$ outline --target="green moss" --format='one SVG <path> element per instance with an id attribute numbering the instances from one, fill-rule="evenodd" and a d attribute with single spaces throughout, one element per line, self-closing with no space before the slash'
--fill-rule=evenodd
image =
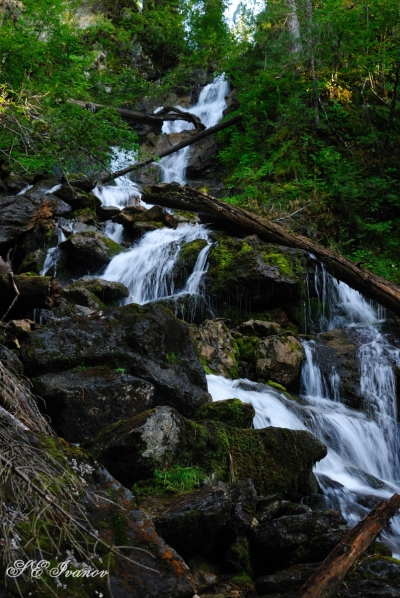
<path id="1" fill-rule="evenodd" d="M 94 219 L 96 219 L 97 218 L 96 211 L 90 207 L 84 207 L 86 208 L 79 209 L 72 212 L 72 217 L 76 218 L 80 216 L 88 216 Z"/>
<path id="2" fill-rule="evenodd" d="M 293 262 L 288 259 L 287 255 L 280 253 L 269 253 L 266 251 L 262 251 L 262 255 L 265 263 L 268 265 L 277 266 L 281 274 L 282 275 L 291 278 L 295 276 L 295 269 L 293 265 Z"/>
<path id="3" fill-rule="evenodd" d="M 29 272 L 24 272 L 23 275 L 26 276 L 33 277 L 38 276 L 40 275 L 36 272 L 32 271 L 27 271 Z"/>
<path id="4" fill-rule="evenodd" d="M 283 392 L 286 392 L 286 388 L 282 385 L 271 380 L 268 380 L 267 384 Z"/>
<path id="5" fill-rule="evenodd" d="M 117 546 L 130 546 L 130 540 L 126 533 L 126 529 L 128 521 L 126 516 L 120 512 L 114 512 L 111 518 L 112 528 L 114 535 L 114 541 Z"/>
<path id="6" fill-rule="evenodd" d="M 251 363 L 256 361 L 255 353 L 259 345 L 259 337 L 254 337 L 244 336 L 235 340 L 236 342 L 239 354 L 239 360 L 249 362 Z"/>
<path id="7" fill-rule="evenodd" d="M 233 427 L 243 429 L 247 429 L 251 427 L 255 414 L 254 408 L 248 403 L 244 403 L 239 399 L 233 398 L 225 400 L 218 401 L 204 405 L 197 410 L 193 418 L 195 421 L 204 420 L 220 421 Z"/>

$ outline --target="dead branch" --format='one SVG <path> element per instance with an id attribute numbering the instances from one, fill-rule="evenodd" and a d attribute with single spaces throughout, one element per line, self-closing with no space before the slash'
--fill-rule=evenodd
<path id="1" fill-rule="evenodd" d="M 329 598 L 335 594 L 353 563 L 359 558 L 387 525 L 390 519 L 397 514 L 400 507 L 400 494 L 395 494 L 388 500 L 382 500 L 374 507 L 367 517 L 355 526 L 339 543 L 300 589 L 292 598 Z"/>

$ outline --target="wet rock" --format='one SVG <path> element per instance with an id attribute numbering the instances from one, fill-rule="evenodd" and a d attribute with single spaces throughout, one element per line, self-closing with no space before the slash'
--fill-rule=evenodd
<path id="1" fill-rule="evenodd" d="M 100 206 L 98 210 L 99 217 L 101 221 L 105 221 L 110 220 L 113 218 L 111 217 L 117 216 L 121 210 L 119 208 L 112 206 Z"/>
<path id="2" fill-rule="evenodd" d="M 226 487 L 216 487 L 209 489 L 204 489 L 179 495 L 165 506 L 164 512 L 156 517 L 155 524 L 157 533 L 181 555 L 186 560 L 191 557 L 199 555 L 208 556 L 212 554 L 217 544 L 225 542 L 229 536 L 228 524 L 230 517 L 232 501 L 229 491 Z"/>
<path id="3" fill-rule="evenodd" d="M 46 401 L 46 413 L 50 416 L 52 425 L 59 435 L 71 442 L 83 442 L 95 435 L 103 428 L 121 419 L 136 415 L 155 406 L 155 390 L 153 385 L 124 372 L 113 370 L 105 366 L 91 367 L 78 366 L 77 368 L 54 374 L 48 374 L 32 379 L 34 391 Z"/>
<path id="4" fill-rule="evenodd" d="M 238 350 L 234 338 L 225 323 L 219 320 L 206 320 L 198 329 L 194 336 L 194 338 L 201 363 L 205 366 L 207 373 L 212 373 L 222 375 L 233 379 L 238 377 Z"/>
<path id="5" fill-rule="evenodd" d="M 217 244 L 212 247 L 209 256 L 209 268 L 206 281 L 206 287 L 212 299 L 212 305 L 220 315 L 231 319 L 235 326 L 250 318 L 265 320 L 265 317 L 259 317 L 268 310 L 279 307 L 291 297 L 296 298 L 300 296 L 301 288 L 303 284 L 305 272 L 310 268 L 314 267 L 309 257 L 300 251 L 262 242 L 255 236 L 238 239 L 233 237 L 220 235 Z"/>
<path id="6" fill-rule="evenodd" d="M 237 331 L 243 335 L 252 337 L 256 336 L 263 339 L 267 337 L 279 334 L 281 329 L 280 325 L 274 322 L 265 321 L 257 320 L 250 320 L 247 322 L 245 322 L 236 328 Z"/>
<path id="7" fill-rule="evenodd" d="M 184 241 L 181 245 L 181 248 L 172 273 L 172 278 L 176 289 L 181 289 L 185 284 L 188 278 L 193 271 L 195 265 L 200 252 L 207 246 L 207 241 L 204 239 L 198 239 L 188 243 Z"/>
<path id="8" fill-rule="evenodd" d="M 7 187 L 8 193 L 11 195 L 16 195 L 26 187 L 27 187 L 27 183 L 23 177 L 17 174 L 10 173 L 5 182 Z"/>
<path id="9" fill-rule="evenodd" d="M 270 313 L 271 319 L 282 327 L 284 328 L 289 324 L 289 320 L 286 314 L 283 309 L 279 308 L 270 311 Z"/>
<path id="10" fill-rule="evenodd" d="M 360 378 L 358 356 L 358 347 L 352 337 L 351 330 L 341 329 L 335 329 L 318 335 L 315 341 L 315 362 L 319 367 L 323 376 L 326 386 L 330 391 L 330 396 L 340 396 L 348 406 L 357 409 L 362 408 L 363 402 L 360 390 Z"/>
<path id="11" fill-rule="evenodd" d="M 101 201 L 94 194 L 86 192 L 74 186 L 74 187 L 64 183 L 59 189 L 54 191 L 54 195 L 67 203 L 75 210 L 80 210 L 89 208 L 95 212 L 101 207 Z"/>
<path id="12" fill-rule="evenodd" d="M 230 399 L 217 401 L 203 406 L 198 410 L 196 412 L 193 418 L 195 421 L 200 420 L 206 420 L 219 421 L 233 427 L 247 429 L 252 427 L 255 411 L 254 407 L 248 403 L 244 403 L 239 399 L 234 398 Z"/>
<path id="13" fill-rule="evenodd" d="M 317 510 L 313 511 L 309 510 L 304 513 L 287 514 L 260 524 L 254 530 L 251 535 L 251 541 L 254 553 L 257 561 L 256 568 L 260 574 L 267 574 L 294 562 L 309 562 L 315 560 L 319 561 L 324 559 L 334 546 L 333 542 L 337 539 L 340 540 L 347 532 L 346 522 L 338 511 L 328 510 L 323 511 Z M 322 551 L 318 553 L 318 545 Z"/>
<path id="14" fill-rule="evenodd" d="M 78 264 L 80 268 L 94 268 L 109 263 L 113 257 L 124 250 L 122 247 L 104 235 L 98 232 L 84 232 L 72 235 L 65 241 L 60 244 L 60 248 L 68 254 L 70 266 Z"/>
<path id="15" fill-rule="evenodd" d="M 106 305 L 111 305 L 129 296 L 129 291 L 125 285 L 119 282 L 108 281 L 100 278 L 94 278 L 89 276 L 81 278 L 66 288 L 73 289 L 77 287 L 85 289 L 96 296 L 102 302 Z"/>
<path id="16" fill-rule="evenodd" d="M 146 231 L 146 225 L 152 227 L 148 230 L 153 230 L 162 226 L 166 226 L 170 228 L 176 228 L 178 223 L 176 219 L 164 209 L 158 206 L 154 206 L 147 211 L 143 206 L 137 205 L 139 206 L 129 206 L 121 211 L 116 215 L 112 217 L 112 221 L 123 225 L 127 233 L 136 235 L 135 231 L 141 230 L 139 224 L 143 230 Z"/>
<path id="17" fill-rule="evenodd" d="M 218 151 L 217 143 L 213 135 L 195 143 L 192 147 L 186 170 L 188 178 L 197 176 L 201 172 L 213 165 L 215 157 Z"/>
<path id="18" fill-rule="evenodd" d="M 121 308 L 107 309 L 88 318 L 73 318 L 51 323 L 45 328 L 34 332 L 22 349 L 22 359 L 28 370 L 30 375 L 38 376 L 45 373 L 64 371 L 78 366 L 92 366 L 105 365 L 111 368 L 126 368 L 128 373 L 155 385 L 157 404 L 172 405 L 189 416 L 203 404 L 211 401 L 203 368 L 199 363 L 193 343 L 190 337 L 188 325 L 178 320 L 167 310 L 155 305 L 139 306 L 132 304 Z"/>
<path id="19" fill-rule="evenodd" d="M 89 308 L 94 311 L 101 309 L 104 305 L 95 295 L 85 288 L 78 285 L 73 285 L 75 286 L 64 287 L 62 291 L 62 296 L 70 302 L 80 306 L 83 306 Z"/>
<path id="20" fill-rule="evenodd" d="M 272 336 L 260 342 L 256 355 L 256 372 L 257 380 L 265 382 L 271 380 L 287 388 L 297 388 L 299 380 L 301 365 L 304 359 L 305 355 L 304 349 L 299 340 L 292 336 Z"/>
<path id="21" fill-rule="evenodd" d="M 326 447 L 316 438 L 308 432 L 269 427 L 261 430 L 246 430 L 233 428 L 220 422 L 208 421 L 194 422 L 183 417 L 176 410 L 169 407 L 158 407 L 134 418 L 123 420 L 105 429 L 88 445 L 90 452 L 99 458 L 117 479 L 128 487 L 140 480 L 152 478 L 155 469 L 178 463 L 183 456 L 185 465 L 200 466 L 206 474 L 216 473 L 217 479 L 230 481 L 232 467 L 237 480 L 252 478 L 256 490 L 261 493 L 280 492 L 294 496 L 316 490 L 316 484 L 311 471 L 312 464 L 326 455 Z"/>
<path id="22" fill-rule="evenodd" d="M 23 365 L 16 355 L 12 351 L 2 344 L 0 344 L 0 359 L 7 368 L 13 373 L 19 375 L 23 375 L 24 371 Z"/>
<path id="23" fill-rule="evenodd" d="M 22 234 L 32 230 L 40 221 L 46 221 L 57 216 L 68 216 L 71 212 L 71 208 L 66 203 L 50 194 L 47 194 L 40 197 L 32 197 L 29 192 L 21 196 L 0 198 L 0 243 L 4 243 L 17 240 Z M 38 249 L 40 247 L 33 247 L 32 250 Z"/>
<path id="24" fill-rule="evenodd" d="M 7 187 L 3 181 L 3 180 L 0 179 L 0 196 L 2 195 L 6 195 L 8 194 L 8 190 Z"/>
<path id="25" fill-rule="evenodd" d="M 288 569 L 269 575 L 259 577 L 256 582 L 256 586 L 257 594 L 274 596 L 283 595 L 289 592 L 295 592 L 311 575 L 315 571 L 319 565 L 319 563 L 307 563 L 309 564 L 295 565 Z"/>
<path id="26" fill-rule="evenodd" d="M 371 598 L 380 597 L 385 598 L 400 597 L 400 561 L 391 558 L 380 556 L 368 557 L 361 561 L 346 578 L 346 585 L 341 587 L 341 594 L 347 598 Z"/>
<path id="27" fill-rule="evenodd" d="M 43 267 L 46 256 L 46 251 L 40 249 L 36 249 L 38 250 L 32 252 L 25 257 L 18 269 L 19 274 L 30 272 L 40 273 Z"/>
<path id="28" fill-rule="evenodd" d="M 163 306 L 171 311 L 174 315 L 176 317 L 190 324 L 200 325 L 204 320 L 212 318 L 213 314 L 204 297 L 200 295 L 195 295 L 186 293 L 177 296 L 159 300 L 153 303 Z"/>
<path id="29" fill-rule="evenodd" d="M 255 515 L 257 506 L 257 493 L 252 479 L 246 479 L 233 483 L 230 488 L 230 492 L 233 503 L 229 525 L 233 532 L 239 536 L 243 536 L 249 532 L 253 525 Z"/>

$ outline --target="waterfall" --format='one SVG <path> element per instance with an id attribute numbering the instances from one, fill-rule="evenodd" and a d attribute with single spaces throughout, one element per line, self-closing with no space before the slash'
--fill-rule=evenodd
<path id="1" fill-rule="evenodd" d="M 130 205 L 136 205 L 141 203 L 141 193 L 137 185 L 127 175 L 117 178 L 115 185 L 97 186 L 93 191 L 94 195 L 99 198 L 103 206 L 109 206 L 116 207 L 121 209 Z M 110 167 L 111 172 L 115 172 L 126 167 L 131 164 L 135 163 L 137 159 L 137 152 L 122 151 L 117 147 L 113 147 L 113 159 L 111 160 Z"/>
<path id="2" fill-rule="evenodd" d="M 61 251 L 58 246 L 62 242 L 66 240 L 66 236 L 58 225 L 56 229 L 57 235 L 57 246 L 47 249 L 46 256 L 43 265 L 42 270 L 39 272 L 40 276 L 45 276 L 52 269 L 51 275 L 55 277 L 56 275 L 57 265 L 61 256 Z"/>
<path id="3" fill-rule="evenodd" d="M 328 447 L 328 456 L 315 465 L 315 474 L 327 501 L 326 506 L 340 509 L 350 525 L 354 525 L 369 512 L 379 499 L 389 497 L 400 490 L 400 446 L 396 391 L 393 364 L 400 364 L 400 351 L 392 345 L 380 329 L 384 312 L 364 299 L 361 294 L 330 276 L 323 268 L 319 267 L 315 280 L 315 288 L 322 305 L 320 324 L 322 331 L 341 327 L 351 329 L 352 337 L 358 346 L 359 382 L 360 393 L 363 399 L 363 411 L 357 411 L 349 408 L 342 402 L 340 394 L 340 376 L 333 366 L 329 376 L 324 376 L 315 359 L 317 348 L 316 341 L 303 341 L 306 359 L 302 369 L 301 382 L 303 404 L 296 403 L 275 389 L 265 386 L 260 390 L 260 386 L 247 380 L 230 381 L 218 376 L 208 375 L 209 391 L 215 400 L 237 397 L 243 401 L 252 403 L 256 411 L 254 426 L 258 428 L 272 425 L 295 429 L 307 429 L 323 441 Z M 400 516 L 392 520 L 391 530 L 384 534 L 385 540 L 396 555 L 400 554 Z"/>
<path id="4" fill-rule="evenodd" d="M 197 116 L 198 116 L 203 124 L 208 128 L 213 126 L 221 120 L 226 106 L 225 98 L 229 92 L 229 85 L 222 74 L 203 89 L 199 97 L 198 104 L 185 110 Z M 164 158 L 160 161 L 160 165 L 164 182 L 177 182 L 182 185 L 186 184 L 186 168 L 189 158 L 191 147 L 189 146 L 171 155 Z M 161 132 L 169 134 L 194 129 L 194 124 L 183 121 L 165 121 Z"/>
<path id="5" fill-rule="evenodd" d="M 123 282 L 131 292 L 125 303 L 135 302 L 141 304 L 167 297 L 179 297 L 185 294 L 196 295 L 200 293 L 202 279 L 207 270 L 207 258 L 211 246 L 207 229 L 202 225 L 191 225 L 185 224 L 173 229 L 162 228 L 145 234 L 140 241 L 132 246 L 130 250 L 115 257 L 101 275 L 106 280 Z M 226 105 L 224 98 L 229 91 L 229 85 L 221 75 L 202 90 L 197 104 L 187 110 L 199 116 L 206 128 L 212 126 L 220 120 Z M 183 289 L 176 293 L 173 275 L 183 241 L 187 243 L 198 239 L 206 239 L 208 243 L 199 254 L 194 268 Z M 175 181 L 185 185 L 185 173 L 190 153 L 190 146 L 160 161 L 164 182 Z M 97 190 L 97 195 L 105 205 L 122 205 L 120 198 L 120 187 L 109 186 Z M 174 121 L 164 123 L 163 132 L 168 133 L 192 129 L 193 125 L 184 121 Z M 135 193 L 140 191 L 135 186 Z M 127 192 L 124 201 L 129 196 Z M 127 182 L 130 186 L 135 184 Z"/>
<path id="6" fill-rule="evenodd" d="M 208 239 L 208 233 L 204 225 L 194 226 L 186 224 L 175 229 L 162 228 L 148 233 L 135 245 L 131 247 L 129 251 L 118 255 L 111 261 L 101 276 L 106 280 L 123 282 L 128 288 L 131 294 L 124 302 L 141 304 L 174 295 L 175 289 L 173 274 L 183 241 L 187 243 L 199 239 Z M 189 286 L 191 290 L 186 290 L 181 292 L 198 293 L 201 277 L 204 271 L 204 264 L 209 248 L 208 244 L 200 253 L 193 272 L 187 281 L 185 289 Z"/>

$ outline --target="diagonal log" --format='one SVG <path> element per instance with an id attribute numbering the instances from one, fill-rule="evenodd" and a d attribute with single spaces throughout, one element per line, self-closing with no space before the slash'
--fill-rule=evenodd
<path id="1" fill-rule="evenodd" d="M 203 125 L 199 117 L 193 114 L 171 106 L 166 106 L 155 114 L 149 113 L 145 111 L 139 111 L 121 108 L 111 107 L 122 116 L 121 117 L 128 122 L 132 122 L 146 124 L 155 127 L 157 133 L 161 133 L 161 129 L 164 121 L 173 121 L 182 120 L 191 123 L 200 131 L 205 129 L 205 125 Z M 89 102 L 85 102 L 69 98 L 67 102 L 95 113 L 104 108 L 108 108 L 107 106 Z"/>
<path id="2" fill-rule="evenodd" d="M 144 188 L 143 199 L 146 203 L 177 209 L 193 211 L 208 214 L 231 228 L 244 234 L 256 234 L 264 241 L 303 250 L 314 255 L 316 259 L 322 262 L 331 274 L 366 296 L 400 315 L 400 287 L 394 283 L 364 269 L 341 255 L 321 246 L 305 237 L 298 235 L 294 235 L 278 224 L 240 208 L 219 200 L 198 190 L 174 183 L 154 185 Z"/>
<path id="3" fill-rule="evenodd" d="M 350 568 L 354 563 L 365 551 L 387 525 L 392 517 L 397 514 L 400 507 L 400 494 L 394 494 L 390 499 L 380 501 L 365 518 L 360 522 L 344 537 L 299 590 L 290 598 L 329 598 L 335 595 Z"/>
<path id="4" fill-rule="evenodd" d="M 131 165 L 114 173 L 110 173 L 97 181 L 97 184 L 104 184 L 114 179 L 147 165 L 176 152 L 190 145 L 228 127 L 238 122 L 242 119 L 242 115 L 237 115 L 201 132 L 187 140 L 177 144 L 155 156 L 153 156 L 143 161 Z M 70 185 L 74 186 L 73 181 Z"/>

